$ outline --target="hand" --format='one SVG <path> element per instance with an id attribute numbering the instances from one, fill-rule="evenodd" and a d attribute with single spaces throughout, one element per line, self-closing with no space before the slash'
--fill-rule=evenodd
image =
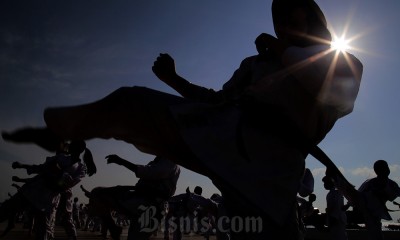
<path id="1" fill-rule="evenodd" d="M 21 163 L 20 163 L 16 161 L 17 162 L 13 162 L 12 164 L 12 168 L 15 169 L 21 168 Z"/>
<path id="2" fill-rule="evenodd" d="M 335 183 L 337 180 L 338 175 L 337 173 L 337 169 L 334 168 L 329 166 L 329 167 L 326 168 L 326 172 L 325 173 L 326 177 L 331 178 Z"/>
<path id="3" fill-rule="evenodd" d="M 275 49 L 281 44 L 276 44 L 280 41 L 277 38 L 271 35 L 266 33 L 262 33 L 256 38 L 255 42 L 256 48 L 258 52 L 260 55 L 264 55 L 265 54 L 267 49 L 271 49 L 275 51 L 277 51 L 280 49 Z"/>
<path id="4" fill-rule="evenodd" d="M 268 34 L 264 33 L 262 33 L 256 38 L 255 42 L 256 48 L 259 54 L 264 54 L 269 47 L 269 40 L 272 36 Z"/>
<path id="5" fill-rule="evenodd" d="M 174 60 L 170 55 L 166 54 L 160 54 L 160 55 L 154 63 L 152 69 L 155 74 L 159 79 L 167 84 L 168 84 L 173 81 L 177 74 L 175 69 L 175 65 Z"/>
<path id="6" fill-rule="evenodd" d="M 114 163 L 120 165 L 122 164 L 123 159 L 118 156 L 119 155 L 111 154 L 113 155 L 109 155 L 105 157 L 107 160 L 107 164 Z"/>
<path id="7" fill-rule="evenodd" d="M 16 176 L 12 176 L 12 181 L 16 182 L 20 182 L 21 179 L 20 178 Z"/>

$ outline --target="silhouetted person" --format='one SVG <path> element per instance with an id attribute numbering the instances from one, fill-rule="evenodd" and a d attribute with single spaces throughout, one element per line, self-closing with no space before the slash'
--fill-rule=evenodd
<path id="1" fill-rule="evenodd" d="M 312 215 L 314 211 L 314 207 L 313 204 L 316 200 L 316 195 L 312 193 L 313 194 L 309 194 L 308 199 L 308 200 L 298 197 L 297 199 L 300 204 L 299 209 L 300 207 L 300 216 L 303 218 L 308 217 Z"/>
<path id="2" fill-rule="evenodd" d="M 193 191 L 194 193 L 201 196 L 202 195 L 202 191 L 203 191 L 202 187 L 198 186 L 196 186 Z"/>
<path id="3" fill-rule="evenodd" d="M 157 77 L 177 91 L 184 98 L 140 87 L 128 87 L 120 88 L 101 100 L 80 106 L 46 109 L 44 116 L 48 128 L 40 129 L 44 136 L 39 142 L 45 146 L 47 136 L 70 139 L 113 138 L 132 144 L 145 153 L 165 157 L 186 168 L 209 177 L 220 190 L 223 195 L 229 217 L 261 216 L 264 224 L 262 232 L 240 232 L 232 234 L 232 239 L 263 239 L 268 238 L 295 239 L 299 237 L 298 224 L 296 218 L 296 197 L 303 172 L 309 147 L 318 144 L 332 128 L 337 120 L 351 112 L 358 92 L 362 73 L 362 63 L 351 54 L 333 51 L 330 47 L 331 36 L 323 13 L 313 0 L 274 0 L 272 6 L 273 22 L 277 38 L 267 33 L 261 34 L 255 41 L 258 54 L 244 59 L 229 81 L 218 91 L 197 86 L 184 79 L 176 73 L 174 60 L 168 54 L 161 54 L 154 64 L 153 71 Z M 19 131 L 7 135 L 7 139 L 13 141 L 13 135 Z"/>
<path id="4" fill-rule="evenodd" d="M 341 192 L 337 190 L 332 179 L 326 176 L 322 178 L 324 184 L 324 188 L 329 191 L 326 197 L 326 208 L 327 222 L 329 234 L 331 240 L 348 240 L 346 229 L 347 223 L 347 219 L 344 207 L 344 197 Z"/>
<path id="5" fill-rule="evenodd" d="M 223 197 L 218 194 L 213 194 L 210 198 L 206 198 L 200 195 L 193 193 L 188 192 L 187 205 L 192 208 L 189 210 L 193 211 L 194 208 L 197 213 L 196 220 L 198 224 L 197 228 L 201 234 L 208 240 L 211 232 L 215 229 L 215 233 L 217 240 L 224 240 L 229 239 L 230 231 L 229 232 L 230 227 L 228 222 L 221 221 L 221 218 L 226 218 L 226 211 L 224 207 L 223 201 Z"/>
<path id="6" fill-rule="evenodd" d="M 30 179 L 19 179 L 15 177 L 12 179 L 26 182 L 17 193 L 7 204 L 1 207 L 0 215 L 8 215 L 12 217 L 18 209 L 31 208 L 35 210 L 35 239 L 41 240 L 54 237 L 54 226 L 56 210 L 59 206 L 60 196 L 61 193 L 70 192 L 72 187 L 79 183 L 86 173 L 91 176 L 96 171 L 90 151 L 86 147 L 86 145 L 82 140 L 72 141 L 69 147 L 68 152 L 58 151 L 56 155 L 51 157 L 46 158 L 45 163 L 37 165 L 30 165 L 13 162 L 12 168 L 21 168 L 26 169 L 28 174 L 38 174 Z M 86 165 L 81 162 L 80 156 L 85 150 L 84 159 L 85 163 L 90 163 L 91 167 L 88 171 Z M 71 228 L 72 233 L 67 235 L 73 239 L 76 239 L 76 231 L 74 225 Z"/>
<path id="7" fill-rule="evenodd" d="M 387 201 L 394 201 L 398 197 L 400 197 L 400 188 L 397 183 L 390 179 L 389 178 L 390 170 L 388 165 L 385 160 L 377 160 L 373 167 L 377 177 L 367 180 L 362 184 L 358 190 L 362 195 L 365 201 L 365 208 L 368 210 L 363 212 L 365 220 L 366 226 L 369 231 L 369 239 L 376 240 L 383 239 L 381 219 L 392 220 L 392 219 L 387 209 L 386 204 Z"/>
<path id="8" fill-rule="evenodd" d="M 178 165 L 162 157 L 157 157 L 152 161 L 145 165 L 134 164 L 116 155 L 110 155 L 106 157 L 108 164 L 114 163 L 125 167 L 135 173 L 139 180 L 135 186 L 118 186 L 105 188 L 101 187 L 95 188 L 90 192 L 81 187 L 87 197 L 89 197 L 89 210 L 94 214 L 100 216 L 107 229 L 109 229 L 111 237 L 115 240 L 119 240 L 121 232 L 121 228 L 117 226 L 111 216 L 111 210 L 115 210 L 127 215 L 131 219 L 128 234 L 128 240 L 136 240 L 147 239 L 151 236 L 152 232 L 145 231 L 144 228 L 151 228 L 154 226 L 141 226 L 139 218 L 142 216 L 142 207 L 148 208 L 154 206 L 156 207 L 157 217 L 161 217 L 161 205 L 175 193 L 177 181 L 180 173 L 180 169 Z"/>
<path id="9" fill-rule="evenodd" d="M 76 196 L 73 200 L 73 204 L 72 215 L 74 224 L 77 229 L 81 228 L 80 209 L 79 200 Z"/>

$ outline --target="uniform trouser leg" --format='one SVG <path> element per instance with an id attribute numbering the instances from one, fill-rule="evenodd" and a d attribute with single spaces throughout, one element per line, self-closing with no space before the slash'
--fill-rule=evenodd
<path id="1" fill-rule="evenodd" d="M 100 138 L 107 139 L 112 138 L 130 143 L 134 145 L 143 152 L 154 155 L 166 157 L 187 168 L 200 173 L 204 173 L 203 167 L 197 165 L 196 161 L 186 160 L 192 157 L 191 153 L 181 137 L 180 133 L 173 116 L 170 111 L 170 106 L 189 102 L 184 98 L 142 87 L 123 87 L 113 92 L 101 100 L 91 103 L 72 107 L 50 108 L 45 111 L 44 116 L 47 125 L 50 130 L 58 136 L 67 139 L 85 139 Z"/>
<path id="2" fill-rule="evenodd" d="M 64 211 L 64 228 L 66 233 L 69 238 L 76 238 L 77 236 L 76 228 L 74 223 L 73 218 L 72 212 L 73 206 L 72 193 L 71 189 L 68 190 L 64 192 L 66 198 L 65 202 L 65 206 L 62 206 Z"/>
<path id="3" fill-rule="evenodd" d="M 55 213 L 51 211 L 45 212 L 39 211 L 35 216 L 35 239 L 38 240 L 49 240 L 54 238 L 54 221 Z"/>
<path id="4" fill-rule="evenodd" d="M 368 239 L 375 240 L 382 240 L 384 239 L 382 231 L 382 226 L 381 219 L 378 217 L 370 216 L 372 215 L 368 213 L 364 213 L 365 218 L 365 222 L 368 232 Z"/>

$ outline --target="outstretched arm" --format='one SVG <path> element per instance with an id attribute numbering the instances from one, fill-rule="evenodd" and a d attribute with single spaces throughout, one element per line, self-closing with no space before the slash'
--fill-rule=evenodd
<path id="1" fill-rule="evenodd" d="M 43 171 L 43 164 L 37 165 L 21 164 L 23 163 L 17 162 L 13 162 L 12 164 L 12 168 L 15 169 L 26 169 L 28 175 L 35 174 L 37 174 Z"/>
<path id="2" fill-rule="evenodd" d="M 136 174 L 138 167 L 137 165 L 119 157 L 118 155 L 113 154 L 111 155 L 106 156 L 107 162 L 108 164 L 113 163 L 123 166 L 134 172 Z"/>
<path id="3" fill-rule="evenodd" d="M 184 97 L 190 97 L 189 94 L 191 86 L 190 82 L 178 75 L 175 69 L 175 64 L 174 60 L 170 55 L 166 54 L 160 54 L 160 55 L 154 63 L 152 69 L 156 76 L 162 81 L 171 87 L 179 93 Z"/>
<path id="4" fill-rule="evenodd" d="M 19 189 L 22 187 L 16 184 L 14 182 L 11 186 L 15 187 L 18 191 Z"/>
<path id="5" fill-rule="evenodd" d="M 16 182 L 25 183 L 26 183 L 32 180 L 34 178 L 21 178 L 17 176 L 12 176 L 12 181 Z"/>
<path id="6" fill-rule="evenodd" d="M 162 81 L 168 85 L 175 90 L 185 98 L 194 100 L 198 100 L 207 102 L 218 103 L 223 101 L 223 97 L 222 92 L 217 92 L 212 89 L 208 89 L 191 83 L 176 73 L 174 59 L 170 55 L 166 54 L 161 54 L 154 63 L 152 69 L 156 76 Z"/>

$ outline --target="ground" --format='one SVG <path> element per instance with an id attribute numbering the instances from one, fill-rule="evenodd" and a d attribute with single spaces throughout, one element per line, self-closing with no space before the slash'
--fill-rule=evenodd
<path id="1" fill-rule="evenodd" d="M 30 236 L 28 230 L 22 228 L 21 224 L 17 224 L 15 229 L 14 229 L 5 237 L 1 240 L 35 240 L 33 235 Z M 327 239 L 327 232 L 319 231 L 315 229 L 308 229 L 306 237 L 306 240 L 322 240 Z M 100 233 L 96 232 L 84 231 L 78 230 L 78 240 L 101 240 Z M 367 239 L 367 232 L 364 230 L 348 230 L 348 234 L 349 240 Z M 400 231 L 384 231 L 385 240 L 400 240 Z M 67 240 L 64 230 L 60 227 L 56 227 L 56 240 Z M 198 235 L 184 235 L 183 240 L 202 240 L 206 238 Z M 152 237 L 151 240 L 156 240 L 163 239 L 163 235 L 161 232 L 156 235 Z M 124 228 L 121 240 L 127 240 L 127 228 Z M 1 232 L 5 227 L 6 223 L 2 223 L 0 226 Z M 213 235 L 209 240 L 217 240 Z"/>

